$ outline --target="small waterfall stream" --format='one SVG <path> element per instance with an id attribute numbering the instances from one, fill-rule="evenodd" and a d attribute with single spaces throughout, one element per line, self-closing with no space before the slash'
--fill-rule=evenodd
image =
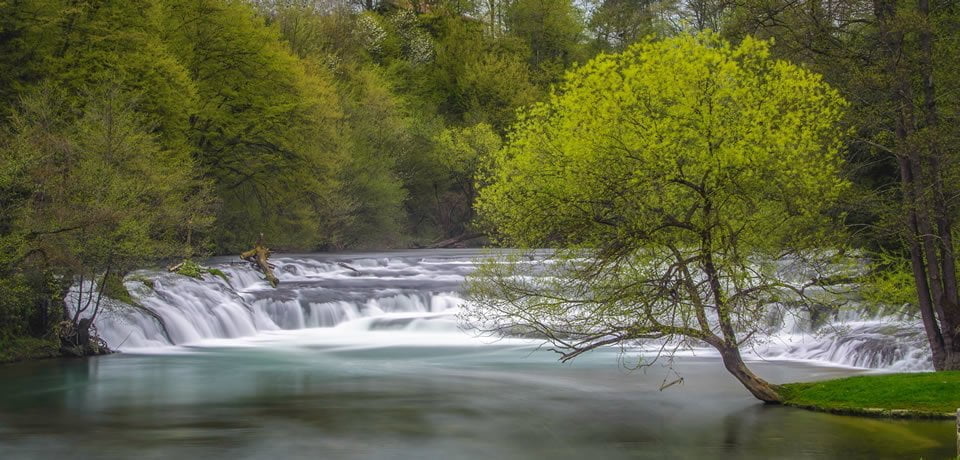
<path id="1" fill-rule="evenodd" d="M 257 272 L 246 264 L 219 257 L 208 262 L 227 273 L 227 280 L 208 274 L 201 280 L 164 272 L 142 271 L 127 278 L 126 285 L 140 306 L 135 308 L 109 301 L 95 323 L 99 334 L 112 348 L 129 351 L 198 343 L 206 340 L 251 337 L 276 331 L 324 328 L 318 332 L 361 334 L 365 331 L 402 331 L 421 335 L 424 343 L 442 332 L 446 337 L 458 333 L 468 340 L 471 334 L 458 331 L 455 315 L 463 300 L 459 294 L 465 276 L 473 270 L 478 251 L 460 250 L 427 250 L 337 255 L 281 255 L 273 259 L 281 285 L 272 290 Z M 782 326 L 746 352 L 758 358 L 785 360 L 809 360 L 846 366 L 904 371 L 930 369 L 931 364 L 922 329 L 916 320 L 884 316 L 871 316 L 852 311 L 837 313 L 815 328 L 809 318 L 788 316 Z"/>
<path id="2" fill-rule="evenodd" d="M 809 360 L 852 367 L 896 371 L 913 371 L 932 370 L 932 361 L 920 320 L 916 318 L 871 314 L 864 311 L 849 310 L 835 313 L 829 321 L 817 327 L 812 326 L 809 319 L 800 314 L 801 320 L 788 320 L 775 332 L 761 339 L 760 344 L 754 347 L 754 353 L 766 359 Z"/>

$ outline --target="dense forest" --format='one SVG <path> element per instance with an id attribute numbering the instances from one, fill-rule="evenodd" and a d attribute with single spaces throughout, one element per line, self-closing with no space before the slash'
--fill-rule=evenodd
<path id="1" fill-rule="evenodd" d="M 784 0 L 425 0 L 0 0 L 0 343 L 49 346 L 63 328 L 80 328 L 80 308 L 68 318 L 62 301 L 70 286 L 98 286 L 96 295 L 123 296 L 121 279 L 131 270 L 158 263 L 244 251 L 263 233 L 272 248 L 288 251 L 423 247 L 491 232 L 475 215 L 474 202 L 492 157 L 512 138 L 511 129 L 525 108 L 548 99 L 567 74 L 600 54 L 621 52 L 636 44 L 708 31 L 735 45 L 750 37 L 771 41 L 765 52 L 819 75 L 849 103 L 841 121 L 845 176 L 852 184 L 827 212 L 842 219 L 848 229 L 843 243 L 878 261 L 863 294 L 887 303 L 911 303 L 923 313 L 939 368 L 952 359 L 960 364 L 960 334 L 944 325 L 960 324 L 952 242 L 959 110 L 960 12 L 955 2 L 879 0 L 788 1 Z"/>

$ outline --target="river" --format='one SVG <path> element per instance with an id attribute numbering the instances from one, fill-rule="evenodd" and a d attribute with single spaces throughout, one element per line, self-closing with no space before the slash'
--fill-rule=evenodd
<path id="1" fill-rule="evenodd" d="M 457 327 L 458 289 L 478 253 L 471 251 L 409 251 L 401 252 L 328 255 L 286 255 L 275 258 L 281 289 L 269 289 L 249 268 L 223 259 L 211 260 L 230 275 L 228 281 L 212 278 L 202 282 L 164 273 L 141 273 L 153 282 L 128 281 L 140 303 L 164 320 L 165 329 L 152 316 L 120 308 L 97 321 L 101 336 L 124 353 L 90 359 L 39 361 L 0 366 L 0 458 L 152 459 L 343 458 L 371 459 L 708 458 L 950 458 L 954 453 L 953 422 L 884 420 L 832 415 L 759 404 L 728 374 L 709 350 L 694 350 L 634 372 L 621 365 L 644 354 L 640 350 L 621 356 L 619 349 L 598 350 L 565 365 L 530 340 L 481 338 Z M 922 351 L 911 345 L 894 346 L 910 323 L 855 317 L 845 332 L 803 336 L 794 324 L 767 348 L 749 356 L 751 368 L 773 382 L 812 380 L 876 371 L 849 365 L 867 362 L 884 369 L 923 367 Z M 661 384 L 681 378 L 683 382 L 660 391 Z M 890 341 L 878 336 L 880 329 L 890 332 Z M 837 356 L 840 349 L 859 356 Z"/>

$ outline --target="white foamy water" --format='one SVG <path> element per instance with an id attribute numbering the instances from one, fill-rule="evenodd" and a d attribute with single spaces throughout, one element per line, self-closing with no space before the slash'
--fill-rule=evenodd
<path id="1" fill-rule="evenodd" d="M 472 271 L 479 252 L 462 250 L 429 250 L 343 255 L 281 255 L 272 260 L 281 283 L 278 289 L 270 288 L 257 271 L 247 264 L 220 257 L 209 262 L 229 275 L 227 280 L 208 275 L 202 281 L 165 272 L 138 272 L 125 283 L 140 306 L 135 308 L 109 302 L 96 321 L 98 333 L 112 348 L 134 353 L 177 352 L 206 347 L 234 347 L 365 348 L 382 346 L 485 345 L 495 341 L 458 328 L 456 313 L 463 300 L 460 294 L 464 277 Z M 805 315 L 788 315 L 781 326 L 746 353 L 756 359 L 807 360 L 843 366 L 904 371 L 931 369 L 931 362 L 922 329 L 916 320 L 888 317 L 873 317 L 854 311 L 835 313 L 815 327 Z M 495 343 L 532 343 L 529 339 L 511 339 Z M 152 287 L 142 282 L 142 278 L 152 279 Z"/>
<path id="2" fill-rule="evenodd" d="M 270 288 L 257 271 L 245 263 L 235 263 L 225 258 L 215 260 L 211 263 L 228 275 L 226 280 L 210 275 L 198 280 L 166 272 L 144 271 L 133 274 L 125 283 L 139 305 L 132 307 L 109 301 L 95 323 L 99 334 L 112 347 L 126 351 L 181 345 L 199 345 L 221 339 L 249 338 L 275 331 L 298 331 L 343 338 L 334 328 L 358 330 L 419 331 L 435 338 L 438 325 L 445 333 L 465 336 L 457 328 L 453 314 L 463 301 L 458 292 L 466 274 L 474 268 L 470 256 L 456 252 L 408 254 L 358 254 L 347 256 L 286 256 L 273 259 L 281 286 L 277 289 Z"/>
<path id="3" fill-rule="evenodd" d="M 856 320 L 832 322 L 815 330 L 782 330 L 766 339 L 763 344 L 756 347 L 757 354 L 767 359 L 805 360 L 829 364 L 837 364 L 851 367 L 897 371 L 913 371 L 932 370 L 932 363 L 924 334 L 918 321 L 908 320 L 887 316 L 867 316 Z"/>

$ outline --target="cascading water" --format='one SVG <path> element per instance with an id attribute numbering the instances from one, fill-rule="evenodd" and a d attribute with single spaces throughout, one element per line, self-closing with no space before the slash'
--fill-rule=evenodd
<path id="1" fill-rule="evenodd" d="M 283 255 L 272 259 L 281 283 L 277 289 L 272 289 L 252 267 L 223 258 L 209 261 L 227 275 L 226 280 L 208 274 L 201 280 L 164 272 L 138 272 L 125 281 L 139 306 L 132 307 L 109 301 L 95 322 L 100 336 L 113 348 L 128 351 L 201 343 L 213 339 L 246 337 L 251 340 L 270 340 L 273 335 L 284 334 L 283 341 L 318 332 L 343 338 L 365 336 L 359 340 L 369 340 L 368 332 L 405 333 L 407 340 L 435 343 L 441 337 L 471 339 L 473 334 L 457 330 L 456 311 L 463 300 L 459 295 L 465 276 L 472 271 L 479 252 L 463 250 L 434 250 L 340 255 Z M 846 311 L 815 321 L 804 315 L 787 315 L 779 328 L 755 346 L 752 353 L 763 359 L 813 360 L 847 366 L 896 370 L 922 370 L 932 368 L 922 329 L 916 320 Z"/>
<path id="2" fill-rule="evenodd" d="M 932 363 L 922 326 L 918 319 L 901 316 L 872 314 L 864 310 L 850 310 L 831 315 L 830 321 L 817 327 L 804 315 L 800 313 L 801 320 L 787 320 L 779 330 L 765 339 L 756 349 L 757 354 L 768 359 L 798 359 L 819 361 L 854 367 L 898 371 L 911 371 L 932 370 Z"/>
<path id="3" fill-rule="evenodd" d="M 146 271 L 135 273 L 124 282 L 138 304 L 133 307 L 108 300 L 96 321 L 98 333 L 113 348 L 125 350 L 196 343 L 205 339 L 248 337 L 264 331 L 327 328 L 364 318 L 379 318 L 378 322 L 369 323 L 371 328 L 384 328 L 387 321 L 412 325 L 413 321 L 398 314 L 413 314 L 427 318 L 438 317 L 450 331 L 457 328 L 452 316 L 462 299 L 457 294 L 465 276 L 473 267 L 468 255 L 453 252 L 441 254 L 421 253 L 356 255 L 339 257 L 329 256 L 283 256 L 272 260 L 281 283 L 278 289 L 270 288 L 257 271 L 246 264 L 215 259 L 210 262 L 226 274 L 226 280 L 209 274 L 200 280 L 170 273 Z"/>

